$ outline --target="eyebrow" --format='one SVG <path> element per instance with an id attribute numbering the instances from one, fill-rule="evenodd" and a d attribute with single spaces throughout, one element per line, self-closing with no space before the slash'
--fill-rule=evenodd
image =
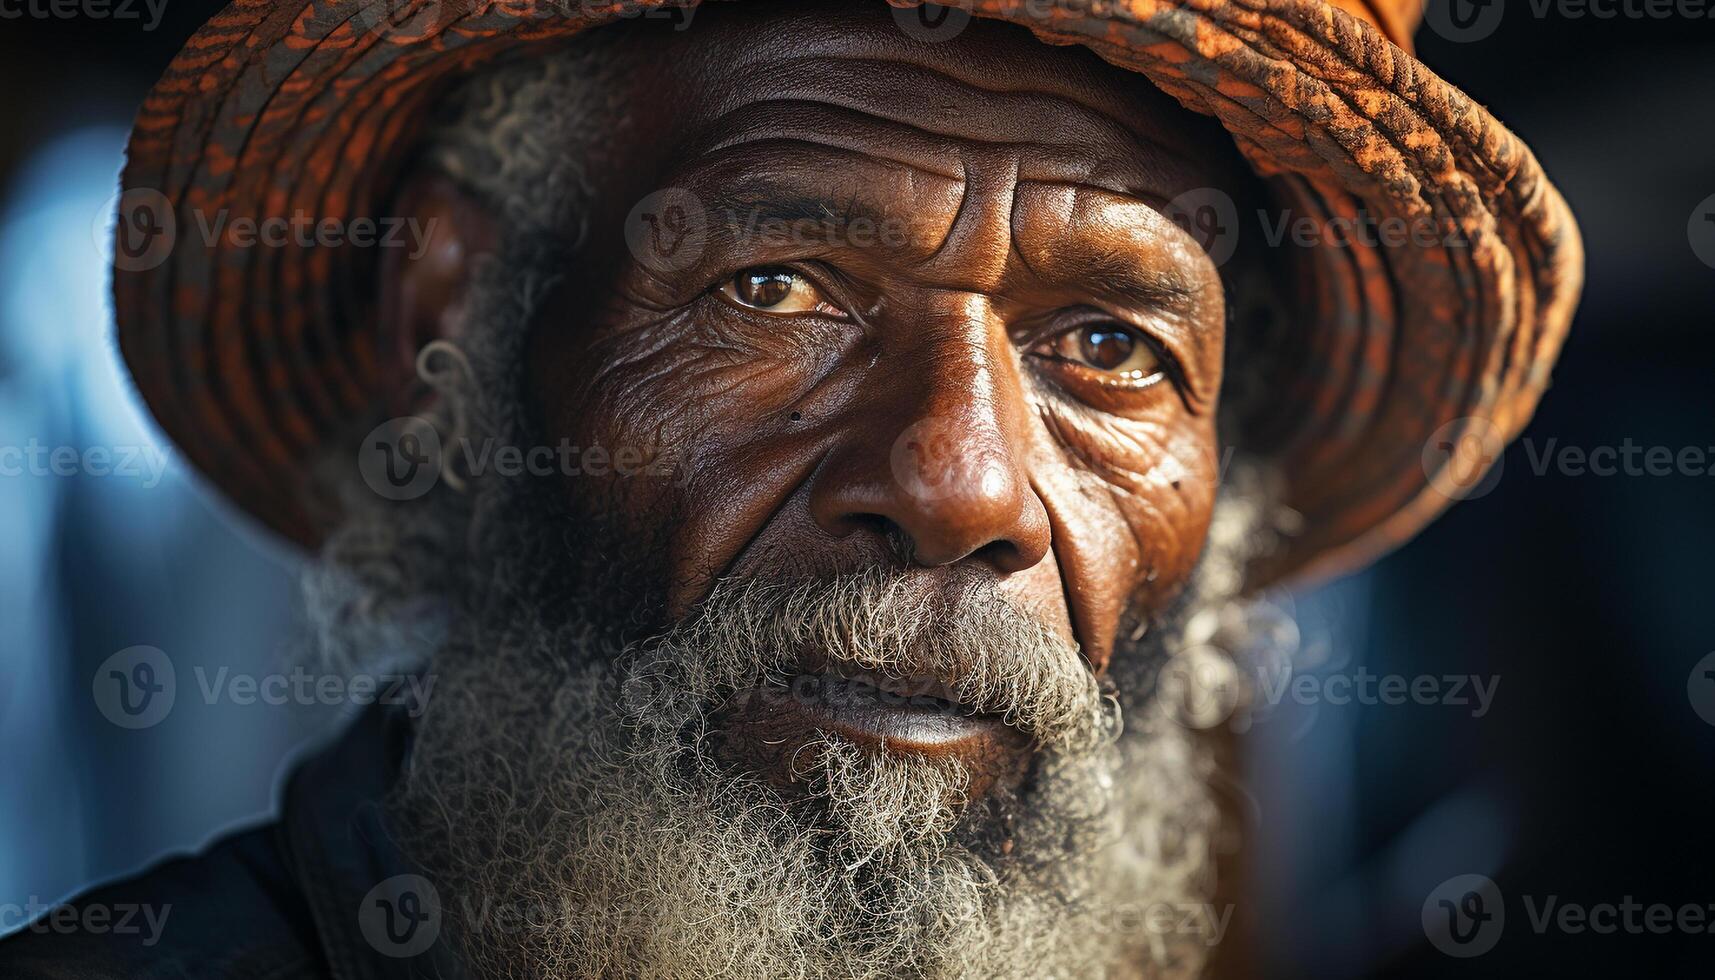
<path id="1" fill-rule="evenodd" d="M 793 224 L 807 221 L 842 229 L 860 220 L 880 228 L 887 220 L 887 216 L 852 196 L 841 199 L 764 186 L 747 188 L 715 204 L 712 215 L 731 238 L 741 238 L 744 231 L 762 231 L 766 225 Z"/>
<path id="2" fill-rule="evenodd" d="M 1147 267 L 1124 253 L 1111 251 L 1080 258 L 1079 281 L 1098 289 L 1128 298 L 1171 304 L 1181 304 L 1197 298 L 1198 289 L 1193 280 L 1175 267 Z"/>

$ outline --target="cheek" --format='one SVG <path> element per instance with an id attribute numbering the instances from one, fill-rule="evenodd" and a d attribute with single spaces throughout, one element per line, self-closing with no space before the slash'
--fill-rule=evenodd
<path id="1" fill-rule="evenodd" d="M 1108 636 L 1133 604 L 1144 614 L 1159 612 L 1181 590 L 1200 556 L 1212 513 L 1220 471 L 1213 419 L 1189 414 L 1176 401 L 1165 398 L 1159 409 L 1131 419 L 1102 415 L 1059 403 L 1046 403 L 1041 411 L 1047 433 L 1059 453 L 1057 478 L 1043 481 L 1059 519 L 1057 550 L 1075 570 L 1076 589 L 1091 597 L 1092 634 Z"/>
<path id="2" fill-rule="evenodd" d="M 843 389 L 840 366 L 850 339 L 831 335 L 810 321 L 769 329 L 730 322 L 731 316 L 702 304 L 664 316 L 633 310 L 617 310 L 618 326 L 576 350 L 545 337 L 534 378 L 551 438 L 626 450 L 646 461 L 638 474 L 588 475 L 567 489 L 572 494 L 593 493 L 594 504 L 623 530 L 665 543 L 663 553 L 649 557 L 668 587 L 669 615 L 680 615 L 694 602 L 814 468 L 826 441 L 814 420 L 829 415 Z M 567 347 L 556 355 L 546 348 Z"/>

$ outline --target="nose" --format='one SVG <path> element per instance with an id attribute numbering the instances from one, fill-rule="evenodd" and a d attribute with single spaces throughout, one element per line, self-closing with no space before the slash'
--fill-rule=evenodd
<path id="1" fill-rule="evenodd" d="M 810 489 L 809 507 L 819 528 L 837 537 L 864 532 L 905 539 L 912 562 L 926 566 L 948 565 L 969 558 L 987 562 L 1002 574 L 1022 571 L 1042 561 L 1052 545 L 1048 511 L 1029 480 L 1029 409 L 1006 333 L 977 322 L 956 336 L 878 361 L 874 391 L 846 435 L 821 466 Z"/>

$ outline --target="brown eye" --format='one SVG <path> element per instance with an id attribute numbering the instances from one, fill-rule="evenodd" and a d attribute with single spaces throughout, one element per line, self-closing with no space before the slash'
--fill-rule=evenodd
<path id="1" fill-rule="evenodd" d="M 1113 322 L 1090 324 L 1067 331 L 1049 342 L 1049 353 L 1054 357 L 1130 381 L 1150 379 L 1162 372 L 1162 365 L 1148 342 L 1133 329 Z"/>
<path id="2" fill-rule="evenodd" d="M 1101 328 L 1086 328 L 1077 332 L 1082 358 L 1089 365 L 1104 370 L 1113 370 L 1123 365 L 1130 359 L 1137 342 L 1128 332 Z"/>
<path id="3" fill-rule="evenodd" d="M 720 293 L 731 302 L 744 308 L 775 314 L 793 314 L 817 311 L 835 315 L 842 315 L 838 308 L 829 303 L 812 282 L 803 275 L 787 268 L 776 267 L 742 269 L 720 288 Z"/>

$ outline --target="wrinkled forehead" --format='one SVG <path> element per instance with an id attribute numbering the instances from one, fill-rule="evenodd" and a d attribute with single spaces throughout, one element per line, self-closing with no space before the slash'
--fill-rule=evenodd
<path id="1" fill-rule="evenodd" d="M 1214 121 L 1188 112 L 1137 74 L 1109 65 L 1084 48 L 1048 45 L 1018 26 L 974 19 L 953 36 L 928 42 L 901 29 L 885 3 L 750 3 L 704 5 L 686 31 L 645 28 L 620 44 L 636 50 L 644 70 L 634 79 L 664 111 L 649 121 L 672 156 L 662 164 L 680 166 L 751 144 L 811 156 L 819 149 L 835 165 L 890 163 L 954 181 L 968 177 L 976 161 L 1015 162 L 1018 179 L 1073 183 L 1164 202 L 1188 188 L 1232 183 L 1246 173 L 1229 138 Z"/>

